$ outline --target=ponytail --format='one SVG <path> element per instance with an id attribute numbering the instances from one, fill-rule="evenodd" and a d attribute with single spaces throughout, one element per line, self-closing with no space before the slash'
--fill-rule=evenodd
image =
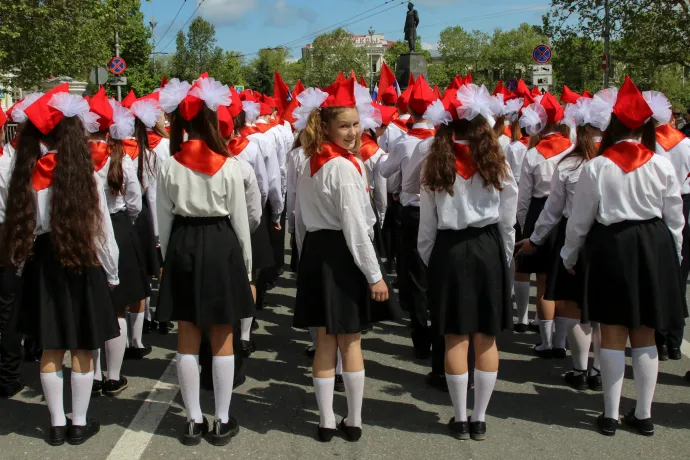
<path id="1" fill-rule="evenodd" d="M 437 130 L 424 166 L 422 176 L 422 185 L 434 192 L 446 192 L 453 197 L 453 185 L 455 181 L 456 172 L 455 161 L 455 156 L 453 148 L 453 142 L 454 128 L 457 122 L 453 122 L 450 124 L 441 124 Z"/>
<path id="2" fill-rule="evenodd" d="M 122 145 L 122 141 L 109 138 L 108 142 L 108 146 L 110 153 L 110 164 L 107 178 L 107 182 L 112 194 L 116 196 L 120 196 L 125 194 L 124 183 L 124 177 L 122 161 L 125 154 L 124 149 Z"/>

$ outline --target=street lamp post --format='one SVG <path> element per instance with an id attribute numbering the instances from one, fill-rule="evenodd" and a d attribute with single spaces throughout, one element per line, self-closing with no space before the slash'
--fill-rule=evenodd
<path id="1" fill-rule="evenodd" d="M 373 53 L 374 49 L 373 42 L 373 36 L 375 33 L 375 31 L 371 25 L 368 32 L 370 37 L 369 50 L 370 63 L 369 68 L 369 84 L 370 88 L 372 87 L 373 79 Z M 370 91 L 371 93 L 371 88 Z"/>

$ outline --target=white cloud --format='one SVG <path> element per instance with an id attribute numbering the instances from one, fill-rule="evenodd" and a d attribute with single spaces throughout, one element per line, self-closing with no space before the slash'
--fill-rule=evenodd
<path id="1" fill-rule="evenodd" d="M 308 23 L 313 23 L 316 19 L 317 15 L 316 11 L 309 7 L 295 7 L 288 4 L 286 0 L 277 0 L 271 10 L 266 13 L 266 24 L 276 26 L 286 26 L 294 23 L 295 21 L 300 20 L 304 21 Z"/>
<path id="2" fill-rule="evenodd" d="M 206 20 L 217 26 L 224 26 L 236 23 L 247 13 L 258 8 L 259 4 L 259 0 L 205 0 L 199 9 L 199 14 Z M 197 0 L 197 4 L 201 1 Z"/>
<path id="3" fill-rule="evenodd" d="M 437 44 L 433 44 L 424 42 L 422 44 L 422 49 L 425 50 L 434 50 L 438 48 Z"/>

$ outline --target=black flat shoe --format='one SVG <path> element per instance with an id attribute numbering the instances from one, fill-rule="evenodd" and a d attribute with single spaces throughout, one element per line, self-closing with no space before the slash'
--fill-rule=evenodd
<path id="1" fill-rule="evenodd" d="M 529 330 L 528 325 L 519 323 L 514 325 L 514 331 L 518 333 L 527 333 Z"/>
<path id="2" fill-rule="evenodd" d="M 126 377 L 121 375 L 119 380 L 107 380 L 103 385 L 102 391 L 104 395 L 110 396 L 114 396 L 120 393 L 125 390 L 128 386 L 128 381 Z"/>
<path id="3" fill-rule="evenodd" d="M 346 425 L 346 420 L 344 417 L 339 425 L 339 429 L 345 433 L 347 440 L 351 442 L 355 442 L 359 441 L 362 435 L 362 429 L 359 427 L 351 427 Z"/>
<path id="4" fill-rule="evenodd" d="M 201 441 L 202 437 L 207 434 L 209 429 L 208 424 L 208 420 L 204 417 L 202 422 L 197 423 L 193 420 L 186 422 L 184 430 L 181 441 L 184 445 L 189 446 L 193 446 L 198 445 Z"/>
<path id="5" fill-rule="evenodd" d="M 597 373 L 594 375 L 589 375 L 587 378 L 588 385 L 590 390 L 599 392 L 603 391 L 603 386 L 600 371 L 594 368 Z"/>
<path id="6" fill-rule="evenodd" d="M 448 392 L 448 387 L 446 379 L 444 374 L 439 374 L 431 372 L 426 375 L 425 379 L 425 383 L 430 386 L 440 391 L 444 392 Z"/>
<path id="7" fill-rule="evenodd" d="M 528 326 L 529 331 L 535 332 L 536 333 L 540 333 L 539 324 L 535 325 L 531 323 Z"/>
<path id="8" fill-rule="evenodd" d="M 680 348 L 676 347 L 670 347 L 668 351 L 669 357 L 672 360 L 681 360 L 682 358 L 682 354 Z"/>
<path id="9" fill-rule="evenodd" d="M 600 433 L 606 436 L 614 436 L 619 424 L 618 420 L 610 418 L 606 418 L 603 412 L 597 419 L 597 426 Z"/>
<path id="10" fill-rule="evenodd" d="M 233 417 L 229 417 L 228 422 L 223 424 L 220 420 L 215 420 L 212 428 L 210 439 L 211 444 L 215 446 L 226 446 L 231 440 L 231 439 L 239 433 L 239 426 L 237 422 Z"/>
<path id="11" fill-rule="evenodd" d="M 634 409 L 629 412 L 623 417 L 623 422 L 627 425 L 634 428 L 641 434 L 644 436 L 654 436 L 654 426 L 651 418 L 640 420 L 635 417 L 635 411 Z"/>
<path id="12" fill-rule="evenodd" d="M 661 361 L 667 361 L 669 358 L 669 352 L 668 347 L 664 344 L 665 345 L 657 346 L 658 352 L 658 360 Z"/>
<path id="13" fill-rule="evenodd" d="M 345 392 L 345 387 L 344 380 L 342 375 L 336 375 L 335 377 L 334 390 L 335 391 L 340 393 Z"/>
<path id="14" fill-rule="evenodd" d="M 83 426 L 70 425 L 67 431 L 66 441 L 71 445 L 81 445 L 100 431 L 100 423 L 92 419 L 87 419 L 87 424 Z"/>
<path id="15" fill-rule="evenodd" d="M 0 386 L 0 398 L 9 399 L 13 397 L 23 390 L 24 384 L 20 379 L 7 385 Z"/>
<path id="16" fill-rule="evenodd" d="M 589 388 L 587 375 L 587 371 L 583 371 L 575 369 L 568 372 L 564 375 L 564 380 L 573 388 L 577 390 L 584 391 Z"/>
<path id="17" fill-rule="evenodd" d="M 481 421 L 472 422 L 470 417 L 469 426 L 471 439 L 477 441 L 482 441 L 486 439 L 486 423 Z"/>
<path id="18" fill-rule="evenodd" d="M 102 393 L 104 376 L 102 375 L 100 380 L 96 380 L 94 379 L 92 388 L 92 392 L 91 396 L 94 397 L 100 396 Z"/>
<path id="19" fill-rule="evenodd" d="M 256 319 L 253 319 L 251 327 L 252 332 L 253 331 L 255 331 L 259 329 L 259 325 Z"/>
<path id="20" fill-rule="evenodd" d="M 335 434 L 338 432 L 338 429 L 324 428 L 319 426 L 318 429 L 318 433 L 317 431 L 319 441 L 324 442 L 330 442 Z"/>
<path id="21" fill-rule="evenodd" d="M 304 352 L 307 357 L 312 360 L 314 359 L 316 349 L 313 345 L 308 347 L 307 347 Z"/>
<path id="22" fill-rule="evenodd" d="M 539 350 L 538 345 L 533 348 L 533 352 L 539 357 L 543 359 L 552 359 L 554 354 L 553 353 L 553 349 L 549 349 Z"/>
<path id="23" fill-rule="evenodd" d="M 459 440 L 470 440 L 470 426 L 468 421 L 464 421 L 456 422 L 454 417 L 450 419 L 447 425 L 451 432 L 453 437 Z"/>
<path id="24" fill-rule="evenodd" d="M 240 340 L 240 351 L 243 355 L 244 357 L 249 358 L 256 349 L 255 345 L 254 345 L 253 341 L 249 340 L 251 341 Z"/>
<path id="25" fill-rule="evenodd" d="M 685 377 L 684 377 L 686 381 L 690 382 L 690 371 L 688 371 L 685 375 Z"/>
<path id="26" fill-rule="evenodd" d="M 140 360 L 152 352 L 152 346 L 147 344 L 142 348 L 129 347 L 125 350 L 124 359 L 127 360 Z"/>
<path id="27" fill-rule="evenodd" d="M 566 350 L 563 348 L 553 348 L 552 351 L 554 360 L 555 359 L 565 359 L 566 357 Z"/>
<path id="28" fill-rule="evenodd" d="M 60 446 L 64 444 L 66 440 L 67 430 L 67 426 L 59 426 L 55 427 L 51 426 L 49 433 L 49 436 L 46 441 L 49 445 L 54 446 Z"/>
<path id="29" fill-rule="evenodd" d="M 246 381 L 246 376 L 244 375 L 240 375 L 236 377 L 233 382 L 233 390 L 239 387 L 245 383 Z"/>

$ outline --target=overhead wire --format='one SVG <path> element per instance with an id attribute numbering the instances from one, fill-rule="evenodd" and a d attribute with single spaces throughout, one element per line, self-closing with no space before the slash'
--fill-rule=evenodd
<path id="1" fill-rule="evenodd" d="M 163 39 L 167 34 L 176 20 L 180 13 L 186 3 L 187 0 L 183 0 L 183 1 L 175 16 L 168 26 L 168 27 L 161 37 L 158 39 L 154 45 L 154 52 L 158 45 Z"/>
<path id="2" fill-rule="evenodd" d="M 196 14 L 199 9 L 204 2 L 206 0 L 201 0 L 195 9 L 187 20 L 173 37 L 162 49 L 166 49 L 176 38 L 176 37 L 186 26 L 192 19 Z"/>

